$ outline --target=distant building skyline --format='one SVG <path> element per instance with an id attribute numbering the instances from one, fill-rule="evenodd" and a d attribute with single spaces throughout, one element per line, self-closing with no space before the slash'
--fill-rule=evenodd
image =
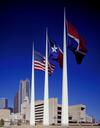
<path id="1" fill-rule="evenodd" d="M 7 109 L 8 107 L 8 99 L 6 98 L 0 98 L 0 109 Z"/>
<path id="2" fill-rule="evenodd" d="M 10 126 L 10 121 L 16 124 L 20 119 L 21 121 L 21 122 L 25 123 L 30 121 L 30 105 L 28 97 L 26 96 L 23 103 L 21 105 L 21 113 L 13 113 L 8 109 L 0 109 L 0 119 L 3 119 L 4 121 L 8 121 Z M 93 117 L 88 115 L 87 109 L 89 108 L 84 104 L 74 104 L 76 105 L 72 105 L 68 107 L 69 109 L 69 122 L 72 123 L 95 123 L 95 121 Z M 61 121 L 62 105 L 58 103 L 58 98 L 52 98 L 54 97 L 50 98 L 49 99 L 49 109 L 50 113 L 49 117 L 49 121 L 51 125 L 61 125 Z M 43 118 L 44 104 L 44 100 L 35 100 L 35 123 L 38 124 L 42 124 L 43 122 Z"/>

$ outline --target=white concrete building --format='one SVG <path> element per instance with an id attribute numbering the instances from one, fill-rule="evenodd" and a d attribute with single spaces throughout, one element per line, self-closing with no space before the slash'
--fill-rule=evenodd
<path id="1" fill-rule="evenodd" d="M 86 106 L 81 104 L 79 105 L 73 105 L 69 107 L 69 118 L 70 120 L 68 121 L 77 122 L 86 122 Z"/>
<path id="2" fill-rule="evenodd" d="M 86 115 L 86 122 L 90 123 L 93 122 L 93 118 L 90 116 Z"/>
<path id="3" fill-rule="evenodd" d="M 86 106 L 81 104 L 79 105 L 75 105 L 69 106 L 69 122 L 92 122 L 92 118 L 88 116 L 87 117 L 86 110 Z M 61 105 L 58 104 L 57 98 L 50 98 L 49 101 L 49 113 L 50 111 L 49 119 L 50 125 L 56 124 L 59 125 L 61 124 L 61 113 L 62 109 Z M 35 120 L 36 124 L 42 124 L 43 122 L 43 116 L 44 104 L 43 100 L 37 100 L 35 103 Z M 23 122 L 28 121 L 30 120 L 29 116 L 30 118 L 30 106 L 28 98 L 26 97 L 24 101 L 21 106 L 21 116 Z"/>
<path id="4" fill-rule="evenodd" d="M 17 120 L 22 120 L 22 117 L 20 113 L 11 113 L 10 118 L 11 121 L 16 123 L 17 122 L 19 121 Z"/>
<path id="5" fill-rule="evenodd" d="M 24 122 L 29 121 L 30 115 L 30 109 L 29 98 L 26 96 L 22 104 L 21 105 L 21 116 L 22 122 Z"/>

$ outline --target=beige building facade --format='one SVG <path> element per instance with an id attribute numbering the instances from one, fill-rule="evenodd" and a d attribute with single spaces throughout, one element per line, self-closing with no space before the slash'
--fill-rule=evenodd
<path id="1" fill-rule="evenodd" d="M 69 122 L 73 123 L 86 122 L 92 122 L 92 117 L 88 116 L 87 117 L 86 110 L 86 106 L 82 104 L 78 104 L 80 105 L 75 105 L 69 106 Z M 58 104 L 58 102 L 57 98 L 50 98 L 49 101 L 49 121 L 50 125 L 55 125 L 53 124 L 61 125 L 61 113 L 62 109 L 61 105 Z M 37 100 L 35 103 L 35 120 L 36 124 L 42 124 L 43 122 L 43 114 L 44 104 L 43 100 Z M 30 107 L 28 99 L 26 98 L 21 106 L 21 116 L 23 121 L 29 121 L 30 119 Z"/>
<path id="2" fill-rule="evenodd" d="M 3 119 L 5 121 L 10 121 L 10 110 L 8 109 L 0 109 L 0 120 Z"/>
<path id="3" fill-rule="evenodd" d="M 75 122 L 86 122 L 86 106 L 81 104 L 79 105 L 73 105 L 69 107 L 69 117 L 70 121 Z"/>

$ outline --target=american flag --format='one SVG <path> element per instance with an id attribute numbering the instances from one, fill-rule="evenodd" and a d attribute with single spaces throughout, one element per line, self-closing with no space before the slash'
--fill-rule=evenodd
<path id="1" fill-rule="evenodd" d="M 45 57 L 40 54 L 41 53 L 35 52 L 34 53 L 34 69 L 38 70 L 45 71 Z M 48 63 L 48 73 L 51 74 L 53 73 L 55 66 L 49 62 Z"/>

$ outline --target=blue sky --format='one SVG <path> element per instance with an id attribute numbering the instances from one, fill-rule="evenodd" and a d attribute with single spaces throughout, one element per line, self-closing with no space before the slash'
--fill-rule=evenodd
<path id="1" fill-rule="evenodd" d="M 49 2 L 41 1 L 33 2 L 29 0 L 25 1 L 11 1 L 7 2 L 6 0 L 1 0 L 0 3 L 0 97 L 4 97 L 8 98 L 9 102 L 9 106 L 13 106 L 13 99 L 15 94 L 18 89 L 20 80 L 28 78 L 31 80 L 32 46 L 34 40 L 35 50 L 44 55 L 45 53 L 45 30 L 48 26 L 49 37 L 54 40 L 62 47 L 63 37 L 63 13 L 64 5 L 66 8 L 66 17 L 77 29 L 79 33 L 83 36 L 86 41 L 86 45 L 88 50 L 88 52 L 83 61 L 82 65 L 77 65 L 74 56 L 72 52 L 68 50 L 68 73 L 69 95 L 69 105 L 75 104 L 79 104 L 81 103 L 87 105 L 87 113 L 94 117 L 98 120 L 100 120 L 100 78 L 100 50 L 99 52 L 100 42 L 99 34 L 100 26 L 100 16 L 99 12 L 100 10 L 98 6 L 97 7 L 98 2 L 91 3 L 84 1 L 79 2 L 79 1 L 73 2 L 75 1 L 69 0 L 60 2 L 56 1 L 47 1 Z M 50 97 L 58 97 L 59 103 L 61 103 L 61 92 L 62 74 L 62 70 L 60 69 L 58 64 L 56 64 L 56 68 L 53 75 L 49 77 Z M 43 99 L 44 77 L 44 72 L 39 71 L 35 71 L 36 99 Z"/>

